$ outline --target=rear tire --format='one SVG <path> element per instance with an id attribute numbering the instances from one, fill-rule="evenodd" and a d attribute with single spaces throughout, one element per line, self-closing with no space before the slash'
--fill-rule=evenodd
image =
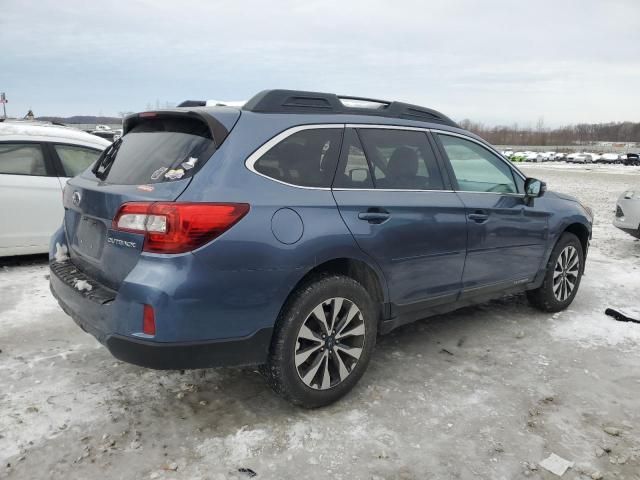
<path id="1" fill-rule="evenodd" d="M 549 258 L 543 283 L 539 288 L 527 292 L 527 296 L 531 305 L 540 310 L 547 312 L 556 312 L 566 309 L 572 302 L 578 290 L 584 269 L 584 255 L 581 243 L 577 236 L 565 231 L 557 242 Z"/>
<path id="2" fill-rule="evenodd" d="M 285 305 L 276 324 L 268 360 L 261 370 L 268 383 L 274 391 L 292 403 L 307 408 L 315 408 L 327 405 L 339 399 L 352 389 L 366 370 L 376 341 L 378 317 L 374 302 L 363 286 L 351 278 L 340 275 L 321 275 L 302 285 L 293 293 Z"/>

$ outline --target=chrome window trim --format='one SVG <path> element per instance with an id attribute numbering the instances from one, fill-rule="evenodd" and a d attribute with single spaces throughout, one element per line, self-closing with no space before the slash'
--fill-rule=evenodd
<path id="1" fill-rule="evenodd" d="M 274 182 L 296 188 L 310 190 L 319 190 L 330 191 L 332 187 L 317 187 L 297 185 L 282 181 L 258 172 L 255 168 L 255 163 L 266 153 L 277 144 L 292 135 L 301 131 L 315 129 L 344 129 L 346 124 L 309 124 L 307 125 L 300 125 L 286 129 L 273 137 L 262 145 L 249 156 L 245 161 L 245 167 L 252 172 L 262 177 Z"/>
<path id="2" fill-rule="evenodd" d="M 454 193 L 471 193 L 501 195 L 519 197 L 527 197 L 522 193 L 488 192 L 456 190 L 385 189 L 367 188 L 350 188 L 314 187 L 297 185 L 282 181 L 258 172 L 255 168 L 255 163 L 274 146 L 290 136 L 301 131 L 313 129 L 362 128 L 400 130 L 430 132 L 458 137 L 477 144 L 493 153 L 513 171 L 526 181 L 526 176 L 516 168 L 497 151 L 491 146 L 466 135 L 454 132 L 426 127 L 418 127 L 380 124 L 338 123 L 330 124 L 310 124 L 291 127 L 277 134 L 254 151 L 245 161 L 245 167 L 255 174 L 274 182 L 299 189 L 329 191 L 333 190 L 338 191 L 403 192 L 431 192 Z"/>
<path id="3" fill-rule="evenodd" d="M 359 191 L 382 192 L 412 192 L 416 193 L 427 192 L 450 193 L 456 193 L 452 190 L 433 190 L 409 189 L 388 189 L 366 188 L 352 188 L 340 187 L 338 188 L 332 188 L 333 191 Z"/>
<path id="4" fill-rule="evenodd" d="M 425 127 L 421 127 L 403 126 L 395 125 L 373 124 L 345 124 L 345 128 L 363 128 L 380 129 L 399 130 L 418 131 L 422 131 L 426 132 L 430 130 L 429 128 Z"/>

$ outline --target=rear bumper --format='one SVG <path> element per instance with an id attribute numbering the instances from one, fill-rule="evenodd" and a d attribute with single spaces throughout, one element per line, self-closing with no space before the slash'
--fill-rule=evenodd
<path id="1" fill-rule="evenodd" d="M 105 330 L 106 326 L 115 324 L 125 316 L 131 313 L 131 306 L 124 305 L 116 299 L 103 303 L 90 294 L 79 292 L 58 275 L 60 269 L 51 267 L 50 280 L 50 290 L 63 310 L 85 331 L 93 336 L 108 349 L 113 356 L 122 361 L 148 368 L 164 370 L 257 365 L 262 364 L 267 360 L 273 328 L 262 328 L 248 336 L 210 340 L 177 342 L 161 342 Z"/>
<path id="2" fill-rule="evenodd" d="M 616 221 L 613 222 L 614 226 L 636 238 L 640 239 L 640 224 L 637 228 L 633 228 L 629 225 L 622 222 Z"/>
<path id="3" fill-rule="evenodd" d="M 161 343 L 117 335 L 111 335 L 107 337 L 105 345 L 114 357 L 125 362 L 148 368 L 161 370 L 205 368 L 215 367 L 257 365 L 265 363 L 272 333 L 272 329 L 261 329 L 250 337 L 244 338 L 201 342 Z"/>

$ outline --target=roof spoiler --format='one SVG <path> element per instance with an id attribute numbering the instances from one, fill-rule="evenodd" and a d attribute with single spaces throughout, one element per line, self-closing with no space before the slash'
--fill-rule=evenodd
<path id="1" fill-rule="evenodd" d="M 150 111 L 132 114 L 124 118 L 123 123 L 123 136 L 127 134 L 132 128 L 146 120 L 173 118 L 183 118 L 196 120 L 206 125 L 210 132 L 213 140 L 217 147 L 221 145 L 228 135 L 231 127 L 227 128 L 220 120 L 202 110 L 184 110 L 173 109 L 167 110 Z"/>

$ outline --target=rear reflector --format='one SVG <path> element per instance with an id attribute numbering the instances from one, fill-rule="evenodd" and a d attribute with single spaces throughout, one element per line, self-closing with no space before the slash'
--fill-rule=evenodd
<path id="1" fill-rule="evenodd" d="M 161 253 L 182 253 L 194 250 L 217 237 L 235 225 L 249 210 L 249 204 L 225 203 L 181 203 L 159 202 L 131 202 L 122 205 L 112 223 L 112 228 L 116 230 L 131 232 L 145 235 L 143 250 L 148 252 Z"/>
<path id="2" fill-rule="evenodd" d="M 144 304 L 143 313 L 143 333 L 154 336 L 156 334 L 155 317 L 153 308 L 149 305 Z"/>

